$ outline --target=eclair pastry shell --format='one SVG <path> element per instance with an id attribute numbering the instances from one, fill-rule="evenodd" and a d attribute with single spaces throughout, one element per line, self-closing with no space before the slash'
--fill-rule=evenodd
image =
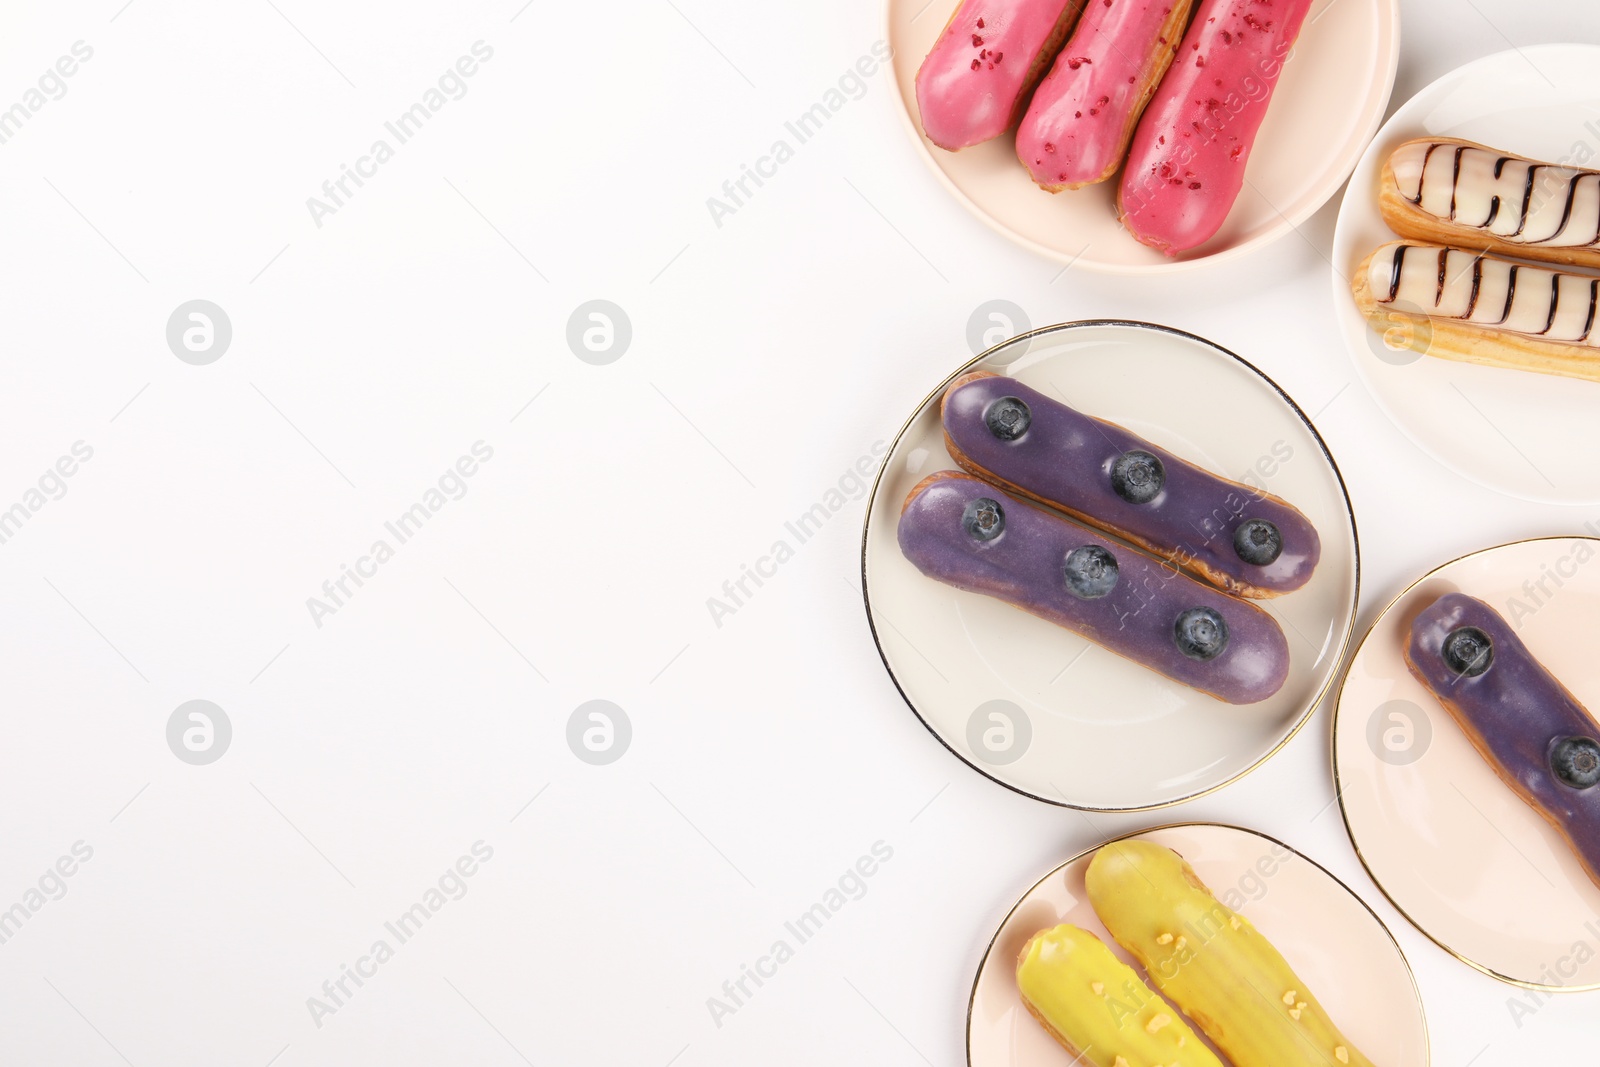
<path id="1" fill-rule="evenodd" d="M 1412 203 L 1400 193 L 1392 163 L 1393 152 L 1384 162 L 1379 182 L 1378 203 L 1384 221 L 1396 234 L 1409 239 L 1475 251 L 1486 251 L 1511 257 L 1579 267 L 1600 268 L 1600 246 L 1550 246 L 1505 240 L 1483 228 L 1458 224 L 1440 218 Z M 1414 139 L 1396 147 L 1395 151 L 1415 142 L 1473 148 L 1531 163 L 1544 162 L 1460 138 L 1429 137 Z"/>
<path id="2" fill-rule="evenodd" d="M 1522 334 L 1410 312 L 1378 301 L 1371 289 L 1369 279 L 1371 262 L 1389 245 L 1383 245 L 1364 258 L 1351 278 L 1351 290 L 1357 307 L 1373 329 L 1388 341 L 1403 339 L 1405 343 L 1394 350 L 1409 349 L 1425 355 L 1476 364 L 1600 382 L 1600 351 L 1585 346 L 1544 341 Z M 1401 331 L 1395 328 L 1402 325 L 1417 327 Z"/>
<path id="3" fill-rule="evenodd" d="M 1211 566 L 1197 556 L 1179 564 L 1171 560 L 1170 547 L 1141 537 L 1096 515 L 1069 507 L 1064 503 L 1030 491 L 977 462 L 956 443 L 947 430 L 944 435 L 946 447 L 952 458 L 962 469 L 1015 495 L 1035 501 L 1087 525 L 1140 548 L 1159 559 L 1166 560 L 1228 594 L 1250 600 L 1271 599 L 1292 591 L 1256 585 L 1235 574 Z M 1298 515 L 1299 511 L 1281 497 L 1229 479 L 1177 457 L 1163 462 L 1181 463 L 1202 473 L 1208 478 L 1232 487 L 1248 498 L 1260 501 L 1270 501 Z M 940 408 L 957 389 L 974 380 L 999 376 L 987 371 L 974 371 L 956 378 L 946 389 Z"/>

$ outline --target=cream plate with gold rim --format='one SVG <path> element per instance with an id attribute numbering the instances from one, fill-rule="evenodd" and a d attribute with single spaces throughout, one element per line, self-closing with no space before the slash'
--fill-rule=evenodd
<path id="1" fill-rule="evenodd" d="M 999 600 L 954 589 L 924 576 L 900 553 L 896 533 L 901 507 L 912 486 L 931 473 L 956 467 L 944 445 L 938 403 L 950 378 L 918 407 L 887 453 L 869 504 L 863 543 L 863 574 L 868 614 L 881 655 L 903 696 L 936 737 L 972 767 L 1015 790 L 1049 802 L 1093 810 L 1136 810 L 1168 805 L 1211 791 L 1244 774 L 1278 749 L 1304 722 L 1332 680 L 1351 633 L 1357 596 L 1358 552 L 1354 523 L 1338 470 L 1305 415 L 1256 368 L 1208 341 L 1170 328 L 1131 322 L 1081 322 L 1041 329 L 1005 342 L 954 372 L 982 369 L 1011 376 L 1094 416 L 1117 423 L 1211 471 L 1282 496 L 1308 516 L 1320 534 L 1323 556 L 1309 584 L 1293 593 L 1258 603 L 1281 624 L 1290 648 L 1290 676 L 1278 694 L 1254 705 L 1234 706 L 1182 685 Z"/>

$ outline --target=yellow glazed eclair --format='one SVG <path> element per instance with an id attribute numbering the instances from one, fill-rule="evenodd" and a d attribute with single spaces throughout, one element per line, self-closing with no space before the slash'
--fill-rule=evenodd
<path id="1" fill-rule="evenodd" d="M 1157 990 L 1171 1000 L 1203 1031 L 1235 1067 L 1372 1067 L 1371 1062 L 1345 1038 L 1283 957 L 1249 921 L 1220 903 L 1177 852 L 1149 841 L 1127 840 L 1104 845 L 1090 863 L 1085 880 L 1089 898 L 1099 918 L 1118 943 L 1140 962 Z"/>
<path id="2" fill-rule="evenodd" d="M 1100 1067 L 1144 1067 L 1151 1064 L 1172 1067 L 1223 1067 L 1216 1057 L 1183 1020 L 1094 934 L 1067 923 L 1035 933 L 1022 949 L 1017 962 L 1017 984 L 1026 1008 L 1073 1058 L 1073 1062 Z"/>

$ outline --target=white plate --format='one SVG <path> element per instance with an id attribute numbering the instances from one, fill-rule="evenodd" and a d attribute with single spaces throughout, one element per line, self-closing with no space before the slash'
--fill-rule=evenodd
<path id="1" fill-rule="evenodd" d="M 1600 892 L 1554 829 L 1497 777 L 1450 716 L 1408 670 L 1401 655 L 1406 629 L 1415 612 L 1449 591 L 1480 598 L 1503 613 L 1539 660 L 1590 710 L 1600 709 L 1600 663 L 1592 649 L 1600 607 L 1600 540 L 1568 537 L 1524 541 L 1479 552 L 1439 567 L 1407 589 L 1380 615 L 1354 655 L 1335 710 L 1333 747 L 1338 794 L 1352 842 L 1376 884 L 1419 929 L 1454 956 L 1497 978 L 1541 989 L 1600 989 Z"/>
<path id="2" fill-rule="evenodd" d="M 1464 476 L 1503 493 L 1535 501 L 1569 504 L 1600 502 L 1600 466 L 1592 458 L 1600 449 L 1600 384 L 1500 368 L 1482 367 L 1388 348 L 1355 307 L 1348 281 L 1359 262 L 1380 244 L 1396 238 L 1380 217 L 1376 191 L 1383 164 L 1395 147 L 1408 139 L 1431 135 L 1461 137 L 1541 160 L 1600 159 L 1600 46 L 1561 44 L 1523 48 L 1486 57 L 1445 75 L 1400 107 L 1383 127 L 1354 171 L 1339 214 L 1332 253 L 1334 298 L 1339 321 L 1358 372 L 1389 418 L 1433 458 Z M 1588 156 L 1573 155 L 1578 145 L 1586 146 Z"/>
<path id="3" fill-rule="evenodd" d="M 1430 1057 L 1423 1007 L 1410 969 L 1388 929 L 1353 892 L 1320 866 L 1281 843 L 1252 831 L 1212 824 L 1189 824 L 1149 830 L 1127 836 L 1155 842 L 1178 851 L 1212 892 L 1245 916 L 1268 938 L 1321 1001 L 1338 1027 L 1373 1063 L 1425 1067 Z M 1015 963 L 1022 946 L 1038 930 L 1069 922 L 1097 935 L 1128 965 L 1139 967 L 1112 939 L 1090 905 L 1083 881 L 1094 848 L 1058 867 L 1028 891 L 1002 922 L 979 968 L 969 1007 L 967 1041 L 969 1067 L 1074 1067 L 1074 1062 L 1027 1012 L 1015 983 Z"/>
<path id="4" fill-rule="evenodd" d="M 1329 686 L 1352 631 L 1359 572 L 1356 532 L 1342 480 L 1320 437 L 1293 402 L 1255 368 L 1204 339 L 1169 328 L 1130 322 L 1082 322 L 1044 328 L 1005 342 L 960 368 L 920 405 L 894 441 L 874 486 L 863 535 L 863 575 L 868 615 L 883 661 L 910 706 L 943 743 L 982 774 L 1037 799 L 1090 810 L 1139 810 L 1176 803 L 1219 788 L 1265 760 L 1302 725 Z M 994 598 L 963 592 L 925 577 L 901 555 L 895 535 L 901 506 L 913 485 L 933 471 L 956 468 L 944 445 L 937 401 L 952 378 L 974 368 L 1011 376 L 1095 416 L 1116 422 L 1185 458 L 1234 480 L 1252 483 L 1290 501 L 1314 523 L 1322 540 L 1322 558 L 1311 580 L 1300 590 L 1259 604 L 1279 621 L 1289 641 L 1289 679 L 1272 699 L 1234 707 L 1171 680 Z"/>
<path id="5" fill-rule="evenodd" d="M 926 163 L 964 206 L 994 230 L 1042 256 L 1109 273 L 1148 273 L 1176 271 L 1245 254 L 1289 233 L 1337 192 L 1382 119 L 1393 85 L 1399 54 L 1399 0 L 1317 0 L 1287 61 L 1248 163 L 1245 186 L 1221 230 L 1201 247 L 1174 259 L 1139 243 L 1118 223 L 1113 205 L 1120 174 L 1105 183 L 1054 195 L 1037 188 L 1017 158 L 1011 133 L 953 154 L 930 144 L 920 130 L 914 85 L 916 73 L 958 4 L 953 0 L 887 0 L 887 31 L 903 118 Z"/>

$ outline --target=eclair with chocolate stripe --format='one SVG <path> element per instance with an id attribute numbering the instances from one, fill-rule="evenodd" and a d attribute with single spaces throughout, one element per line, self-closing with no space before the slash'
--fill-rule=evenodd
<path id="1" fill-rule="evenodd" d="M 1600 381 L 1600 278 L 1437 245 L 1402 241 L 1379 246 L 1356 270 L 1350 283 L 1357 307 L 1393 349 L 1410 348 L 1427 355 L 1492 366 Z"/>
<path id="2" fill-rule="evenodd" d="M 1577 266 L 1600 267 L 1600 171 L 1539 161 L 1456 138 L 1422 138 L 1403 143 L 1390 154 L 1380 177 L 1379 206 L 1384 219 L 1397 234 L 1413 240 Z"/>

